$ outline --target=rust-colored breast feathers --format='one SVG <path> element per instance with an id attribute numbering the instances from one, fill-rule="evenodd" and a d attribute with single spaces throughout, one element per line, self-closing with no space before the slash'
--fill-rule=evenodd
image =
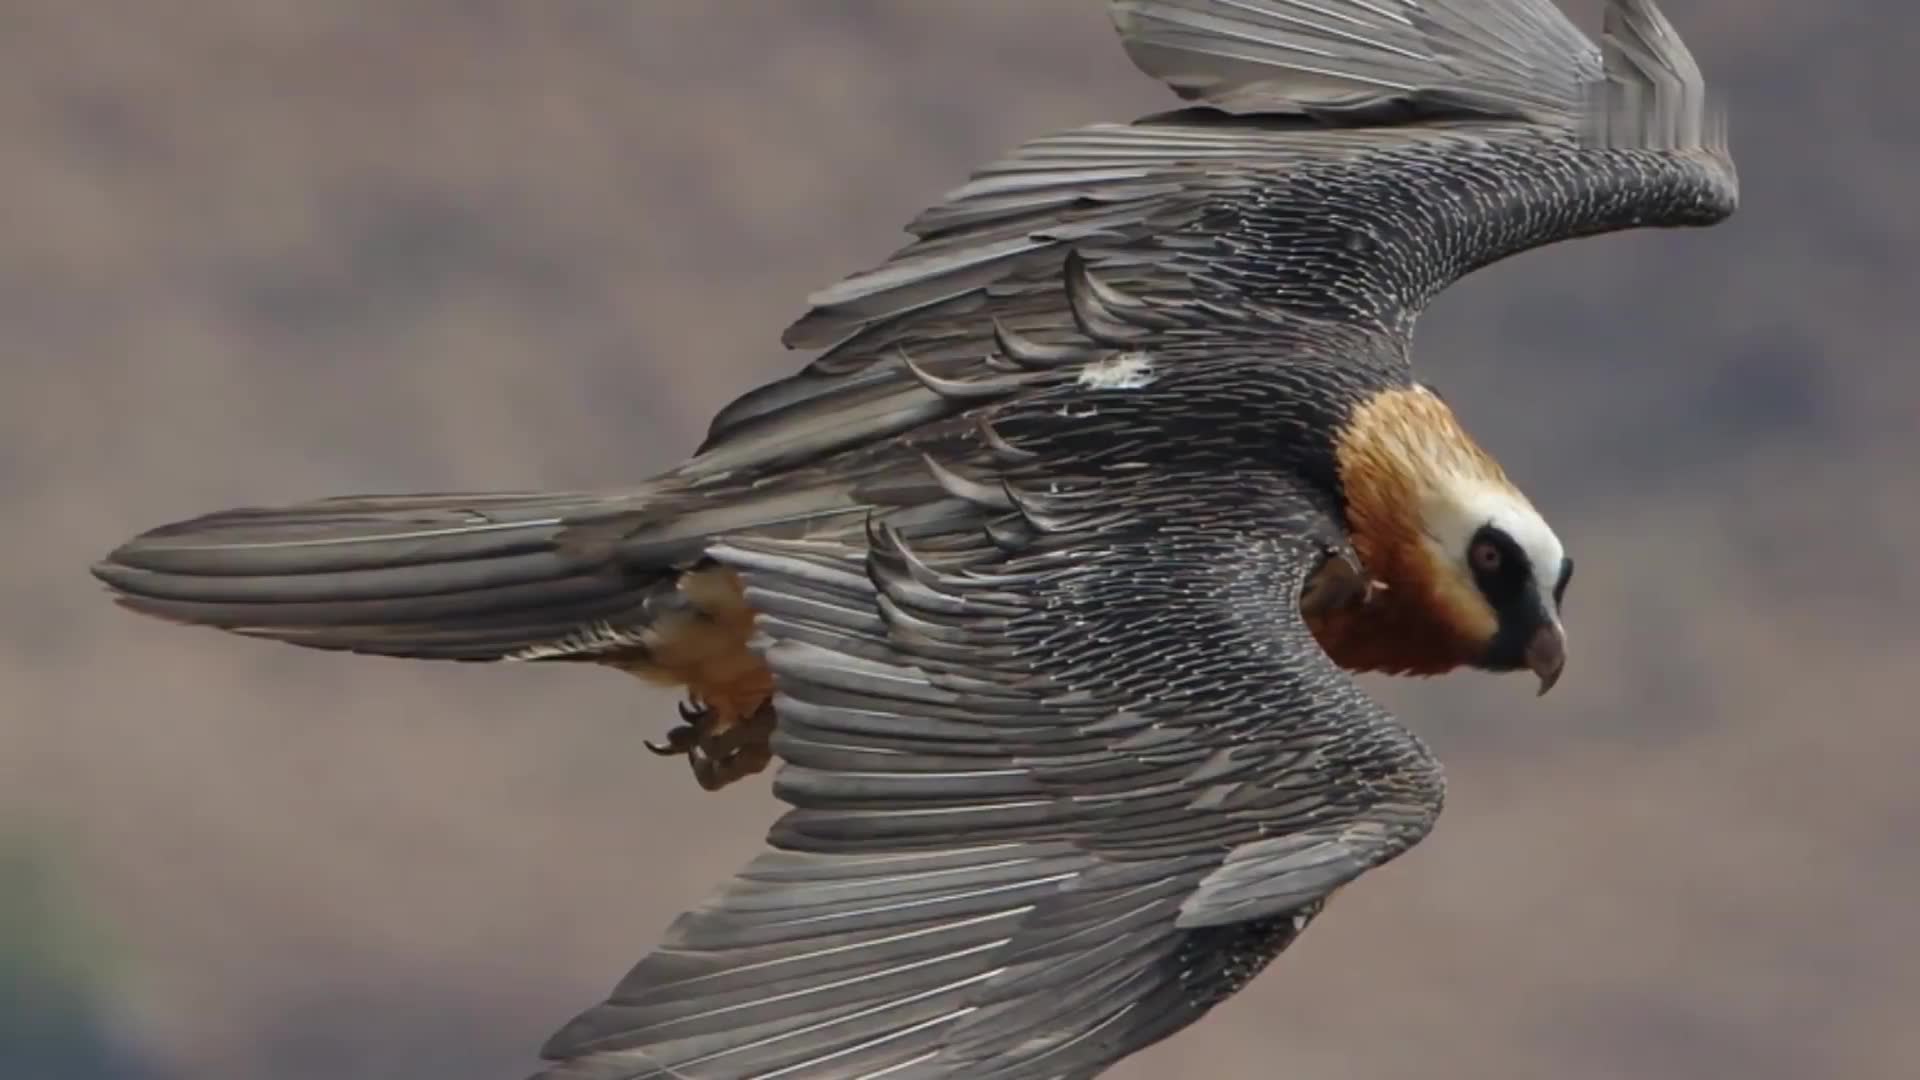
<path id="1" fill-rule="evenodd" d="M 1345 602 L 1307 610 L 1307 621 L 1318 642 L 1341 667 L 1354 671 L 1423 675 L 1441 674 L 1474 662 L 1497 631 L 1495 615 L 1476 589 L 1454 566 L 1459 554 L 1441 551 L 1423 525 L 1424 509 L 1458 483 L 1508 483 L 1498 465 L 1466 434 L 1449 408 L 1433 393 L 1417 386 L 1384 391 L 1359 408 L 1337 436 L 1337 463 L 1346 501 L 1347 524 L 1353 545 L 1374 587 L 1349 594 Z"/>

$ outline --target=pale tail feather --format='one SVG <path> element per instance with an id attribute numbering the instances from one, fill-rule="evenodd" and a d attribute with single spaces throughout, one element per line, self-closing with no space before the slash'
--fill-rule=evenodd
<path id="1" fill-rule="evenodd" d="M 329 499 L 280 508 L 230 510 L 151 530 L 120 546 L 92 568 L 123 605 L 147 615 L 314 647 L 399 656 L 479 660 L 501 658 L 636 610 L 659 578 L 658 572 L 636 572 L 619 566 L 605 546 L 579 546 L 560 542 L 572 522 L 632 504 L 617 497 L 527 493 L 488 495 L 428 495 Z"/>

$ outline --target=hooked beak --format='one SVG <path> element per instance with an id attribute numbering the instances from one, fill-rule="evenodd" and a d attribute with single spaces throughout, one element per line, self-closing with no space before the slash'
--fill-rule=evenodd
<path id="1" fill-rule="evenodd" d="M 1526 649 L 1525 658 L 1528 666 L 1539 678 L 1539 695 L 1544 696 L 1558 681 L 1564 669 L 1566 660 L 1566 641 L 1563 628 L 1556 620 L 1548 623 L 1535 632 Z"/>

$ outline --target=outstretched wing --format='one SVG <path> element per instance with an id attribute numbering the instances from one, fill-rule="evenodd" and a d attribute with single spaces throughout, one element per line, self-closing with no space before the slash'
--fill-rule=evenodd
<path id="1" fill-rule="evenodd" d="M 786 340 L 825 352 L 803 372 L 748 394 L 719 414 L 700 453 L 669 475 L 624 492 L 363 498 L 212 515 L 144 534 L 94 568 L 137 611 L 320 647 L 399 655 L 480 659 L 593 655 L 632 648 L 686 613 L 680 573 L 713 536 L 859 527 L 866 499 L 843 479 L 848 460 L 1019 388 L 1026 372 L 1078 363 L 1085 335 L 1109 344 L 1150 332 L 1160 361 L 1176 365 L 1257 350 L 1279 365 L 1334 357 L 1376 384 L 1409 381 L 1407 341 L 1413 317 L 1438 289 L 1472 268 L 1527 247 L 1607 229 L 1716 222 L 1733 208 L 1734 178 L 1692 59 L 1650 0 L 1612 0 L 1603 52 L 1590 45 L 1546 0 L 1112 0 L 1114 19 L 1133 58 L 1195 104 L 1176 113 L 1043 137 L 986 169 L 910 226 L 917 240 L 884 264 L 820 293 Z M 1075 252 L 1090 272 L 1060 273 Z"/>
<path id="2" fill-rule="evenodd" d="M 1219 322 L 1254 323 L 1323 353 L 1351 347 L 1355 336 L 1387 337 L 1403 345 L 1414 317 L 1437 292 L 1466 272 L 1521 250 L 1577 236 L 1632 227 L 1712 224 L 1730 214 L 1738 197 L 1735 176 L 1694 60 L 1651 0 L 1610 0 L 1599 50 L 1547 0 L 1110 0 L 1114 21 L 1133 60 L 1194 103 L 1192 107 L 1126 124 L 1103 124 L 1038 139 L 980 172 L 908 226 L 916 239 L 885 262 L 821 292 L 784 337 L 789 346 L 826 350 L 802 372 L 745 395 L 716 417 L 704 447 L 681 474 L 701 482 L 778 467 L 909 430 L 952 413 L 901 361 L 904 355 L 944 378 L 982 375 L 996 322 L 1044 346 L 1071 340 L 1077 327 L 1058 281 L 1067 251 L 1080 251 L 1104 280 L 1147 302 L 1178 356 L 1180 335 L 1208 336 Z M 1390 365 L 1396 378 L 1410 378 L 1403 349 L 1351 349 Z"/>
<path id="3" fill-rule="evenodd" d="M 793 807 L 771 830 L 771 848 L 718 895 L 681 919 L 603 1004 L 581 1015 L 548 1043 L 549 1078 L 1081 1077 L 1190 1023 L 1253 976 L 1303 928 L 1338 887 L 1418 841 L 1439 811 L 1443 782 L 1424 746 L 1366 698 L 1317 647 L 1298 613 L 1301 584 L 1344 539 L 1317 493 L 1270 462 L 1276 414 L 1260 407 L 1299 389 L 1273 385 L 1255 361 L 1158 368 L 1136 356 L 1151 379 L 1096 389 L 1075 384 L 1030 394 L 943 434 L 944 461 L 905 460 L 900 485 L 919 482 L 927 496 L 876 519 L 869 542 L 746 539 L 722 542 L 710 554 L 743 573 L 778 687 L 777 794 Z M 1190 408 L 1226 419 L 1192 424 Z"/>

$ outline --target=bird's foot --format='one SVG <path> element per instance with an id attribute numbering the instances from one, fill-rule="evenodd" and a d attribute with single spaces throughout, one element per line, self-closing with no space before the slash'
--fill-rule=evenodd
<path id="1" fill-rule="evenodd" d="M 763 771 L 772 759 L 770 740 L 776 722 L 771 698 L 763 701 L 747 716 L 693 698 L 678 707 L 683 722 L 669 731 L 665 743 L 646 742 L 647 749 L 662 756 L 686 755 L 697 783 L 705 790 L 714 791 L 743 778 Z"/>
<path id="2" fill-rule="evenodd" d="M 1381 601 L 1389 589 L 1388 583 L 1367 573 L 1356 560 L 1337 551 L 1330 554 L 1305 584 L 1301 600 L 1302 612 L 1311 619 L 1324 616 L 1340 610 L 1363 607 Z"/>
<path id="3" fill-rule="evenodd" d="M 669 730 L 664 744 L 645 739 L 644 745 L 654 754 L 662 756 L 677 756 L 691 754 L 699 743 L 699 724 L 707 714 L 707 710 L 693 701 L 680 703 L 677 707 L 682 723 Z"/>

